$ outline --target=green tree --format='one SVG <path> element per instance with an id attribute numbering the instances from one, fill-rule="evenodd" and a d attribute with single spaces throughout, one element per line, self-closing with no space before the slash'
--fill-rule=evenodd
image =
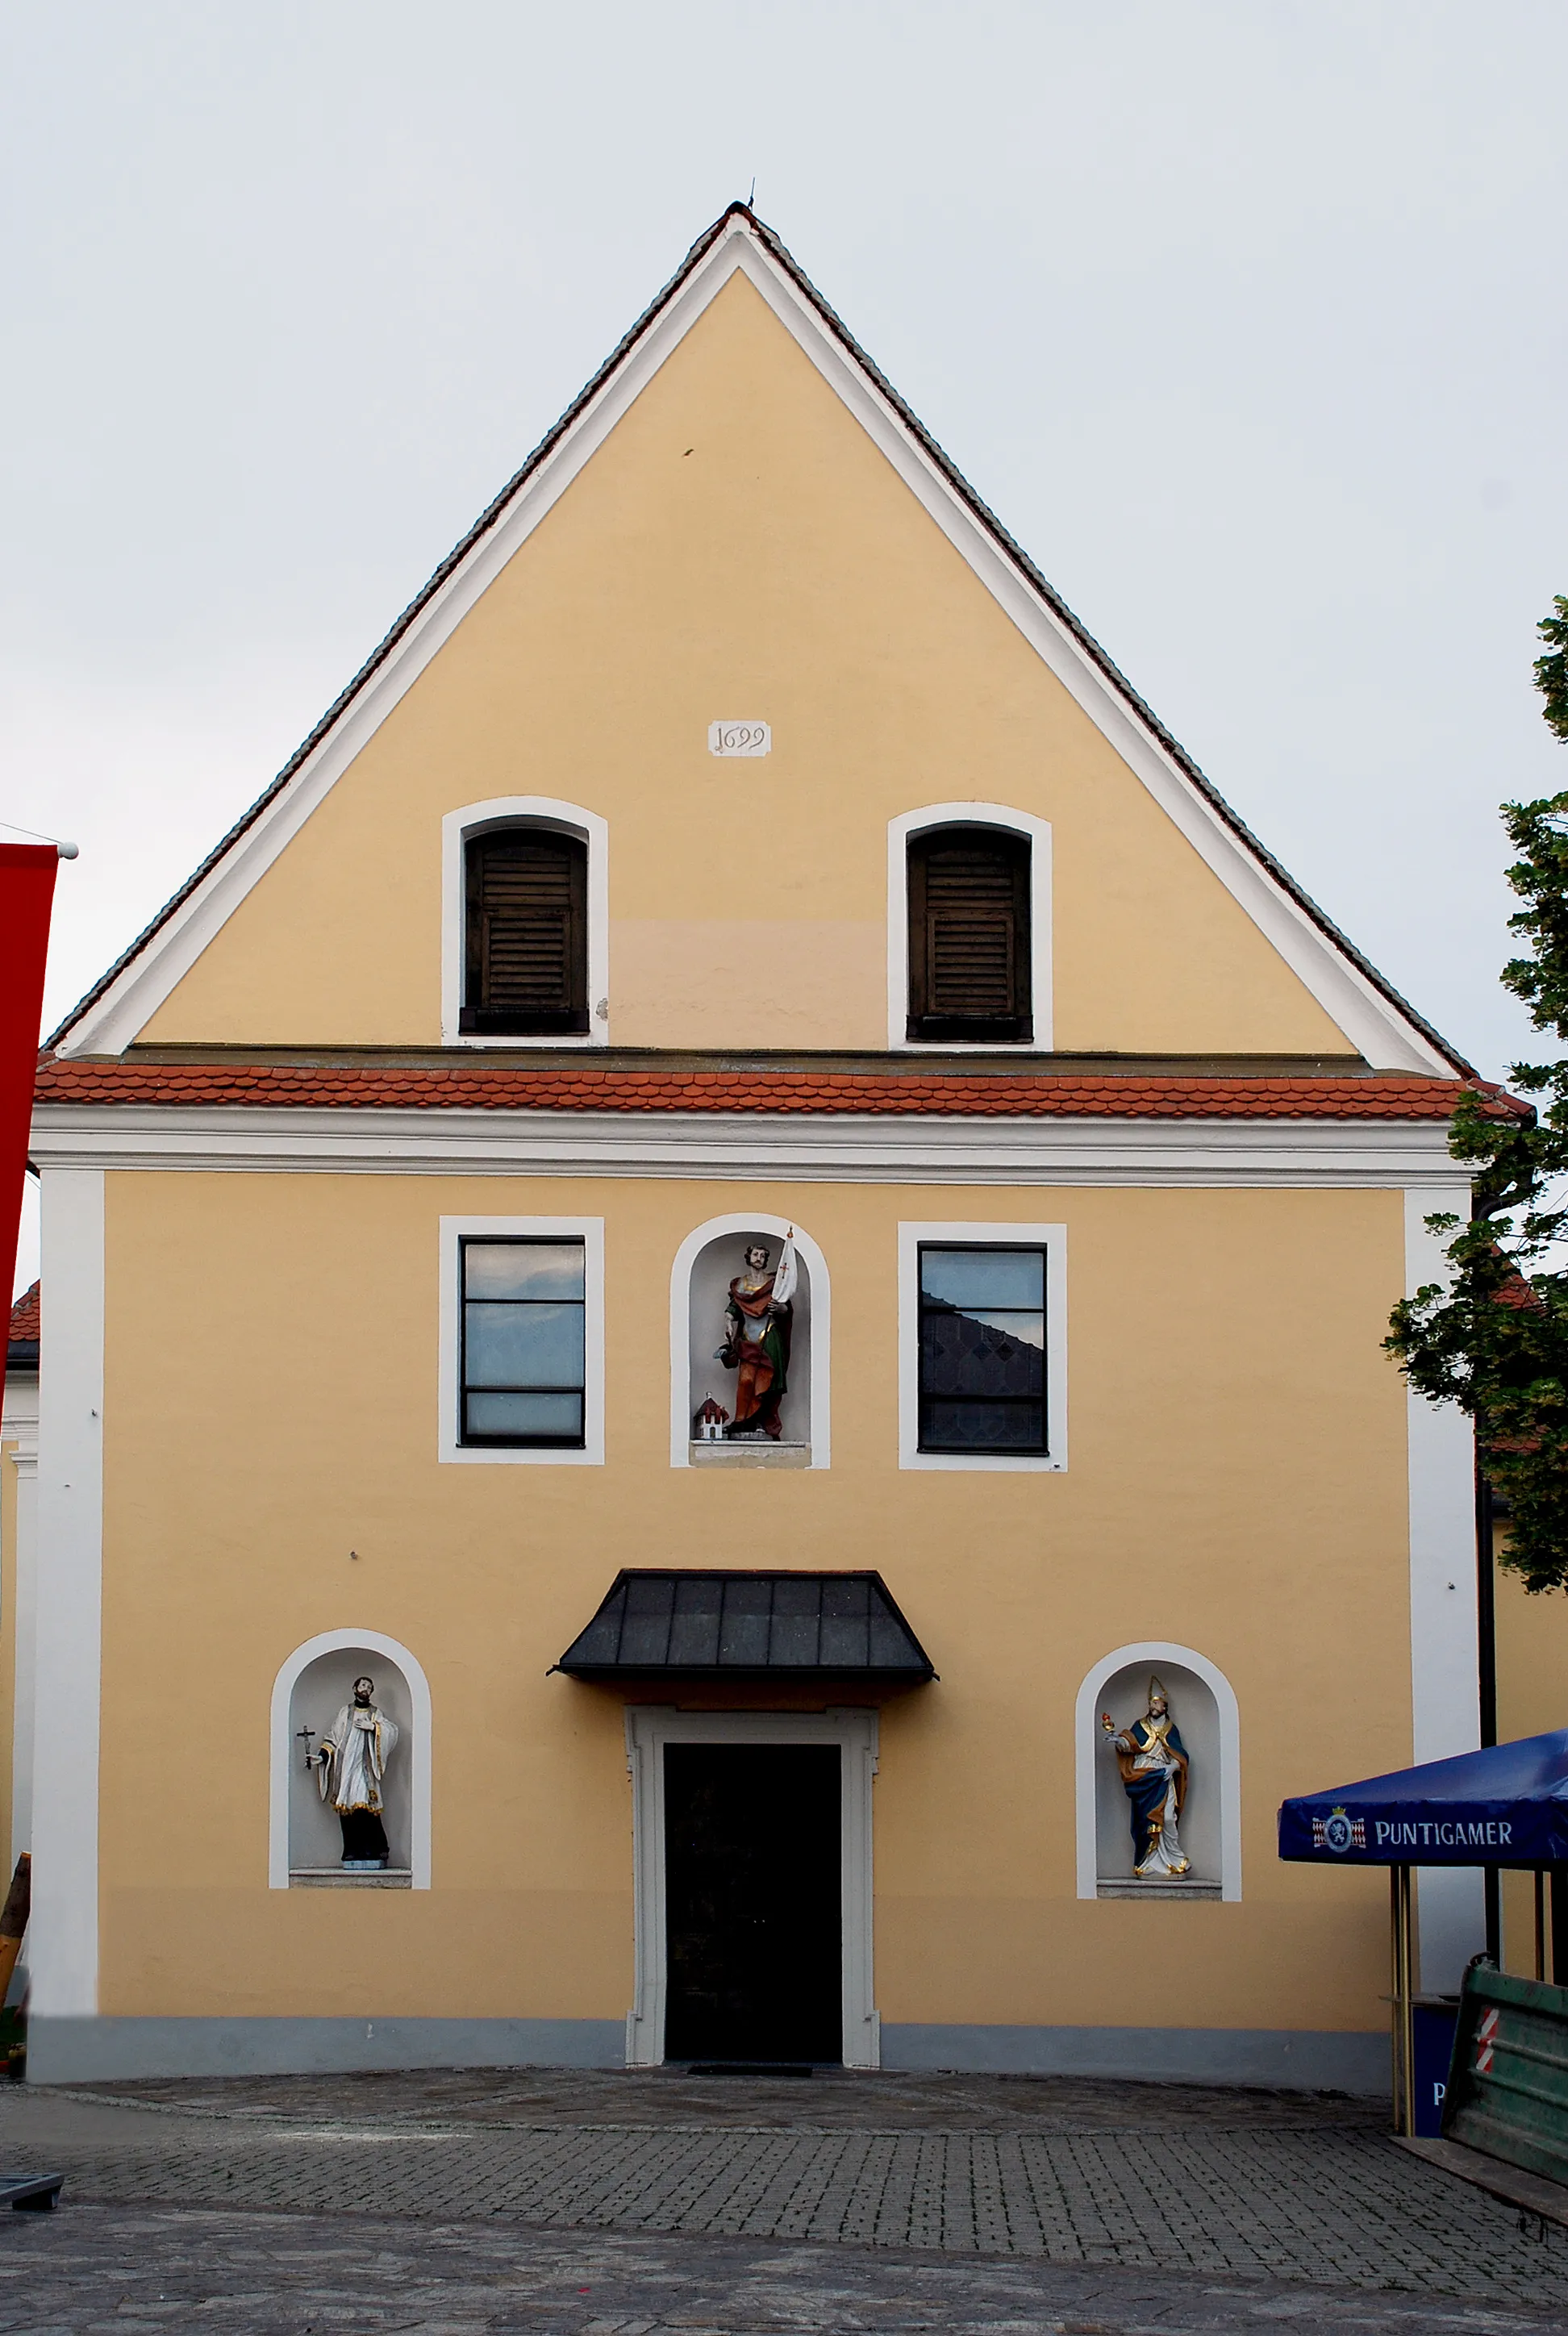
<path id="1" fill-rule="evenodd" d="M 1456 1402 L 1475 1419 L 1483 1467 L 1512 1511 L 1503 1562 L 1518 1572 L 1531 1592 L 1568 1587 L 1568 1271 L 1552 1263 L 1568 1240 L 1568 1059 L 1511 1066 L 1511 1085 L 1538 1101 L 1534 1115 L 1523 1117 L 1492 1090 L 1466 1089 L 1452 1119 L 1449 1150 L 1474 1177 L 1471 1218 L 1430 1217 L 1429 1229 L 1449 1235 L 1450 1284 L 1429 1284 L 1395 1308 L 1386 1345 L 1415 1387 L 1433 1400 Z M 1506 873 L 1521 907 L 1509 921 L 1524 949 L 1503 968 L 1502 981 L 1528 1007 L 1534 1027 L 1568 1046 L 1568 795 L 1502 806 L 1505 827 L 1517 857 Z M 1568 599 L 1559 595 L 1537 630 L 1546 647 L 1534 667 L 1549 727 L 1568 745 Z"/>

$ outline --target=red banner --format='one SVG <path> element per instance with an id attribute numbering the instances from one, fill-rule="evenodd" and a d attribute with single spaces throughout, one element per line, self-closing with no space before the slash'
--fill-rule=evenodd
<path id="1" fill-rule="evenodd" d="M 14 1277 L 22 1196 L 28 1151 L 50 918 L 59 856 L 54 845 L 0 844 L 0 1263 L 4 1263 L 7 1292 Z M 0 1391 L 4 1387 L 5 1348 L 0 1346 Z"/>

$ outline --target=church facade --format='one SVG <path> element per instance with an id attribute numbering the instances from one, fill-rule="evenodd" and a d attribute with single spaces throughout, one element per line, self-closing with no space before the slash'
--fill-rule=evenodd
<path id="1" fill-rule="evenodd" d="M 738 205 L 720 219 L 263 796 L 49 1043 L 34 1128 L 44 1228 L 25 1786 L 13 1825 L 34 1853 L 29 2070 L 36 2078 L 514 2060 L 1046 2069 L 1375 2088 L 1387 2072 L 1386 1900 L 1379 1878 L 1278 1864 L 1273 1815 L 1281 1798 L 1478 1741 L 1472 1455 L 1466 1422 L 1413 1402 L 1379 1346 L 1394 1300 L 1437 1270 L 1426 1215 L 1466 1202 L 1446 1124 L 1468 1069 L 1271 860 L 951 466 L 767 229 Z M 1459 1873 L 1422 1887 L 1425 1984 L 1446 1985 L 1480 1942 L 1479 1883 Z"/>

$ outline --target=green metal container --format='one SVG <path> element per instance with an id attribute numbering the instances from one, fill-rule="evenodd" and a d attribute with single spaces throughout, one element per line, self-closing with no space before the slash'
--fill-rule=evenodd
<path id="1" fill-rule="evenodd" d="M 1442 2121 L 1442 2136 L 1514 2166 L 1568 2185 L 1568 1988 L 1512 1976 L 1479 1961 L 1466 1973 Z"/>

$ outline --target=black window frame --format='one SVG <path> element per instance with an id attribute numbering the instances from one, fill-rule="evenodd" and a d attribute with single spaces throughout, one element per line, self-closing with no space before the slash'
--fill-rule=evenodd
<path id="1" fill-rule="evenodd" d="M 463 914 L 462 1002 L 458 1012 L 461 1035 L 535 1037 L 587 1036 L 589 1032 L 588 839 L 577 831 L 542 821 L 522 819 L 504 822 L 469 832 L 463 837 Z M 545 838 L 564 847 L 570 870 L 565 997 L 560 1008 L 521 1009 L 492 1006 L 484 998 L 483 873 L 486 854 L 508 840 L 521 836 Z"/>
<path id="2" fill-rule="evenodd" d="M 975 1241 L 935 1237 L 917 1241 L 915 1352 L 916 1410 L 916 1452 L 921 1455 L 963 1458 L 1050 1459 L 1051 1418 L 1049 1243 L 1039 1241 Z M 1035 1398 L 927 1393 L 925 1326 L 928 1311 L 923 1263 L 928 1252 L 1027 1255 L 1039 1260 L 1041 1278 L 1041 1392 L 1038 1400 L 1040 1436 L 1039 1445 L 933 1443 L 926 1440 L 927 1400 L 947 1404 L 1034 1406 Z M 931 1301 L 930 1311 L 946 1313 L 959 1310 L 942 1301 Z"/>
<path id="3" fill-rule="evenodd" d="M 907 936 L 906 1041 L 920 1044 L 963 1043 L 1009 1046 L 1034 1044 L 1032 946 L 1034 856 L 1033 838 L 1019 830 L 976 822 L 953 821 L 911 834 L 905 844 L 905 908 Z M 969 1014 L 938 1011 L 933 1007 L 930 931 L 927 897 L 930 858 L 944 845 L 966 841 L 989 847 L 998 860 L 1008 863 L 1011 877 L 1010 941 L 1012 960 L 1009 1010 L 1003 1014 Z"/>
<path id="4" fill-rule="evenodd" d="M 458 1246 L 458 1271 L 457 1443 L 462 1449 L 586 1450 L 588 1438 L 587 1365 L 588 1244 L 580 1233 L 460 1235 Z M 580 1423 L 576 1436 L 513 1434 L 492 1435 L 471 1433 L 467 1420 L 470 1394 L 569 1394 L 575 1390 L 560 1385 L 470 1387 L 468 1374 L 468 1317 L 467 1256 L 472 1248 L 559 1247 L 575 1245 L 582 1255 L 583 1296 L 578 1300 L 483 1299 L 472 1302 L 525 1305 L 540 1303 L 579 1304 L 583 1313 L 583 1383 L 578 1387 Z"/>

